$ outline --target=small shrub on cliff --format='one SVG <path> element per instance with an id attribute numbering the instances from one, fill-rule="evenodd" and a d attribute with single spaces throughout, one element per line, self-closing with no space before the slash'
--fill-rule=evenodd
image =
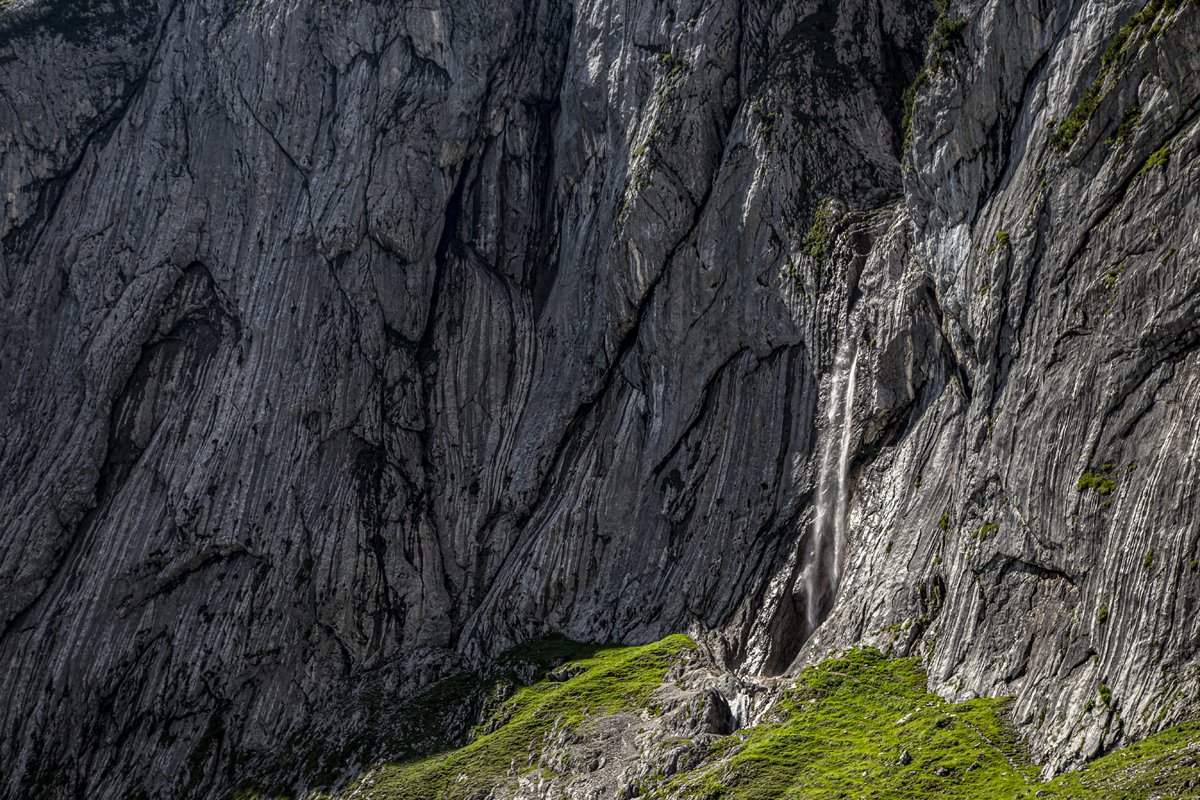
<path id="1" fill-rule="evenodd" d="M 813 224 L 808 233 L 801 249 L 804 254 L 817 261 L 823 260 L 827 254 L 833 238 L 831 227 L 834 220 L 834 209 L 832 199 L 826 198 L 820 202 L 814 216 Z"/>
<path id="2" fill-rule="evenodd" d="M 906 88 L 902 95 L 902 129 L 904 136 L 903 146 L 906 150 L 911 140 L 912 116 L 916 95 L 920 88 L 928 83 L 928 73 L 923 66 L 910 86 Z"/>
<path id="3" fill-rule="evenodd" d="M 1165 145 L 1150 155 L 1135 177 L 1140 179 L 1156 166 L 1166 167 L 1172 152 L 1169 145 Z"/>
<path id="4" fill-rule="evenodd" d="M 1106 495 L 1110 493 L 1115 489 L 1117 485 L 1115 481 L 1107 479 L 1102 475 L 1093 473 L 1089 471 L 1084 473 L 1080 478 L 1077 485 L 1077 491 L 1081 492 L 1092 488 L 1098 495 Z"/>

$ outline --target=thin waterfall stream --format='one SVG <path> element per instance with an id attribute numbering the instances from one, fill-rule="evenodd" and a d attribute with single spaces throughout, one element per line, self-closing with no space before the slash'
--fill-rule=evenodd
<path id="1" fill-rule="evenodd" d="M 831 606 L 840 581 L 847 533 L 848 476 L 852 439 L 853 411 L 858 354 L 857 336 L 849 335 L 842 342 L 835 362 L 827 408 L 827 427 L 818 484 L 816 511 L 813 527 L 813 558 L 806 572 L 807 606 L 807 621 L 810 634 L 818 627 L 828 606 L 822 601 L 827 597 Z"/>

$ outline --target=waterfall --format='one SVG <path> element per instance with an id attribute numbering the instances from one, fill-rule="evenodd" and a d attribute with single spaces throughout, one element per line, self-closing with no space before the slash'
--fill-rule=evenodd
<path id="1" fill-rule="evenodd" d="M 821 622 L 822 600 L 826 595 L 822 582 L 823 577 L 829 581 L 828 595 L 831 601 L 840 582 L 846 538 L 846 512 L 848 501 L 848 474 L 851 452 L 854 397 L 858 355 L 857 336 L 848 335 L 842 343 L 834 367 L 827 406 L 827 426 L 819 476 L 815 519 L 813 525 L 812 548 L 813 558 L 806 571 L 807 605 L 807 620 L 810 636 Z M 832 544 L 832 564 L 826 564 L 828 544 Z"/>
<path id="2" fill-rule="evenodd" d="M 858 353 L 856 338 L 851 344 L 853 352 L 849 369 L 844 396 L 841 422 L 840 453 L 838 467 L 838 487 L 837 502 L 834 511 L 834 544 L 833 589 L 835 593 L 840 582 L 847 531 L 848 491 L 848 476 L 851 447 L 853 419 L 853 411 Z"/>

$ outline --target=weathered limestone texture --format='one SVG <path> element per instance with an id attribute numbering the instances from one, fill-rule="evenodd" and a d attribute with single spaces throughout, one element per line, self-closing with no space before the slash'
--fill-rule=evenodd
<path id="1" fill-rule="evenodd" d="M 552 0 L 237 3 L 215 0 L 94 4 L 70 12 L 0 12 L 0 313 L 0 797 L 224 796 L 237 777 L 237 753 L 270 751 L 333 698 L 376 680 L 410 692 L 537 634 L 636 644 L 687 631 L 720 667 L 747 676 L 781 675 L 838 648 L 866 642 L 925 655 L 935 689 L 951 697 L 1016 694 L 1015 721 L 1053 771 L 1181 719 L 1200 690 L 1198 467 L 1200 463 L 1200 161 L 1200 10 L 1195 3 L 955 1 L 946 10 L 886 1 Z M 901 95 L 920 73 L 909 133 Z M 1085 706 L 1104 682 L 1114 705 Z"/>

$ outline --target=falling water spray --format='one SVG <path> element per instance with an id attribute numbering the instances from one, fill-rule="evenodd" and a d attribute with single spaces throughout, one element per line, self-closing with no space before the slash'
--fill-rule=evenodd
<path id="1" fill-rule="evenodd" d="M 851 451 L 854 398 L 858 355 L 857 336 L 849 335 L 843 341 L 835 362 L 827 408 L 827 427 L 819 477 L 815 518 L 813 525 L 813 559 L 807 571 L 807 619 L 809 632 L 814 631 L 821 622 L 822 576 L 829 578 L 829 595 L 835 595 L 840 582 L 846 539 L 846 511 L 848 500 L 848 474 Z M 825 563 L 830 549 L 832 553 L 832 564 Z"/>
<path id="2" fill-rule="evenodd" d="M 838 494 L 833 516 L 834 522 L 834 557 L 832 586 L 835 593 L 840 583 L 844 551 L 847 537 L 848 477 L 850 463 L 853 420 L 853 410 L 858 354 L 856 340 L 851 340 L 851 347 L 853 351 L 845 388 L 841 422 L 840 451 L 838 466 Z"/>

